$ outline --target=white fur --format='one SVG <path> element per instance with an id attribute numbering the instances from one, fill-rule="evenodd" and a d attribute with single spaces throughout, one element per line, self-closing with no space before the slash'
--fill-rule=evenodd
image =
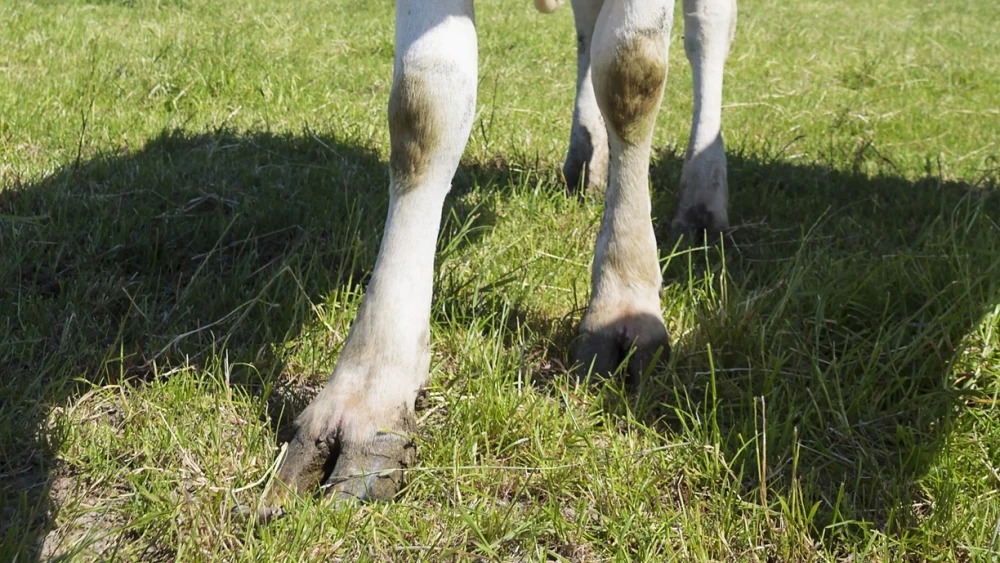
<path id="1" fill-rule="evenodd" d="M 605 2 L 597 19 L 590 51 L 595 97 L 606 123 L 610 150 L 606 204 L 593 261 L 591 300 L 582 325 L 583 330 L 599 330 L 617 322 L 625 315 L 644 314 L 660 317 L 659 291 L 661 280 L 656 242 L 650 216 L 651 209 L 648 174 L 652 132 L 662 93 L 662 84 L 647 114 L 639 115 L 637 121 L 642 123 L 641 130 L 626 136 L 615 127 L 610 106 L 618 77 L 611 68 L 620 63 L 620 54 L 639 44 L 650 60 L 631 58 L 638 67 L 659 65 L 666 69 L 672 10 L 672 0 L 643 0 L 634 2 Z M 665 21 L 665 28 L 654 22 Z"/>
<path id="2" fill-rule="evenodd" d="M 329 429 L 350 440 L 369 440 L 377 429 L 392 426 L 391 418 L 402 405 L 411 410 L 417 393 L 426 380 L 429 366 L 429 325 L 435 248 L 443 203 L 470 132 L 474 115 L 477 73 L 477 44 L 471 0 L 398 0 L 396 4 L 396 46 L 394 80 L 426 81 L 434 95 L 427 100 L 438 119 L 435 124 L 442 140 L 420 185 L 401 190 L 395 173 L 391 177 L 389 209 L 381 246 L 364 299 L 329 383 L 299 418 L 299 427 L 317 437 Z"/>
<path id="3" fill-rule="evenodd" d="M 685 229 L 685 213 L 694 206 L 702 206 L 713 216 L 713 230 L 722 231 L 729 227 L 727 210 L 728 202 L 727 165 L 721 133 L 721 112 L 723 88 L 723 71 L 735 30 L 736 18 L 736 0 L 684 0 L 685 35 L 684 40 L 685 50 L 694 75 L 694 112 L 689 143 L 682 172 L 682 196 L 675 221 L 675 229 Z"/>

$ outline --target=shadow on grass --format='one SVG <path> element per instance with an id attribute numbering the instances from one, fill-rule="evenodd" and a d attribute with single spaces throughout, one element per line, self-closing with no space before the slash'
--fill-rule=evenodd
<path id="1" fill-rule="evenodd" d="M 233 367 L 233 381 L 268 399 L 270 418 L 300 410 L 305 399 L 273 390 L 289 374 L 280 349 L 314 316 L 311 306 L 335 290 L 363 285 L 374 259 L 386 206 L 387 172 L 374 153 L 327 136 L 166 132 L 138 150 L 100 156 L 0 194 L 0 253 L 0 311 L 8 336 L 0 343 L 3 456 L 0 460 L 3 552 L 36 558 L 57 514 L 51 499 L 59 437 L 45 429 L 50 410 L 95 384 L 142 380 L 189 362 L 196 364 L 223 346 Z M 846 521 L 901 531 L 921 517 L 922 493 L 916 485 L 945 440 L 954 413 L 977 384 L 974 376 L 952 379 L 953 366 L 962 364 L 963 340 L 996 301 L 1000 234 L 991 219 L 999 208 L 996 194 L 966 184 L 859 174 L 737 155 L 731 158 L 734 216 L 748 224 L 735 232 L 724 277 L 710 255 L 702 278 L 691 278 L 689 264 L 675 263 L 668 271 L 668 283 L 706 283 L 717 291 L 723 278 L 729 289 L 722 308 L 696 306 L 692 332 L 679 336 L 671 369 L 646 384 L 634 408 L 668 430 L 693 423 L 679 413 L 694 412 L 713 420 L 748 493 L 760 488 L 758 461 L 763 459 L 767 486 L 785 497 L 801 486 L 804 506 L 820 503 L 813 529 L 823 538 L 825 524 Z M 474 243 L 493 221 L 493 210 L 450 200 L 441 246 Z M 551 337 L 560 349 L 574 338 L 566 319 L 551 321 L 518 311 L 509 317 Z M 482 184 L 505 184 L 511 173 L 501 166 L 464 168 L 455 183 L 458 191 L 474 177 Z M 663 152 L 654 164 L 654 183 L 675 187 L 680 165 L 677 156 Z M 456 313 L 474 318 L 499 313 L 508 303 L 499 298 Z M 663 195 L 653 203 L 657 217 L 669 217 L 673 198 Z M 761 427 L 767 427 L 767 459 L 752 442 Z M 551 354 L 564 365 L 570 351 Z M 278 430 L 287 435 L 286 414 Z"/>
<path id="2" fill-rule="evenodd" d="M 374 152 L 328 136 L 214 133 L 197 135 L 167 130 L 138 150 L 125 149 L 62 168 L 39 182 L 17 186 L 0 193 L 0 250 L 0 315 L 6 336 L 0 342 L 0 415 L 1 419 L 0 552 L 22 560 L 37 559 L 57 516 L 58 477 L 73 469 L 56 467 L 61 438 L 47 427 L 50 411 L 98 384 L 147 381 L 182 365 L 198 366 L 225 348 L 232 370 L 232 382 L 267 400 L 267 414 L 281 436 L 288 436 L 288 423 L 307 401 L 285 382 L 323 379 L 311 366 L 287 366 L 282 348 L 316 315 L 311 306 L 339 289 L 360 290 L 373 264 L 387 207 L 388 170 Z M 472 242 L 490 227 L 493 211 L 486 206 L 467 207 L 454 196 L 447 203 L 441 246 L 447 248 Z M 472 178 L 487 183 L 502 180 L 508 172 L 501 167 L 467 168 L 454 184 L 459 193 Z"/>
<path id="3" fill-rule="evenodd" d="M 722 261 L 718 247 L 675 257 L 666 274 L 667 292 L 692 284 L 715 297 L 693 307 L 689 333 L 674 335 L 673 368 L 655 376 L 630 403 L 634 413 L 652 425 L 679 433 L 700 425 L 721 444 L 743 488 L 742 496 L 786 517 L 775 532 L 788 534 L 790 526 L 822 542 L 852 542 L 860 530 L 878 530 L 899 537 L 931 516 L 932 509 L 947 512 L 951 499 L 931 494 L 920 481 L 940 453 L 962 408 L 983 408 L 975 399 L 997 390 L 981 363 L 986 356 L 977 329 L 1000 300 L 1000 198 L 994 177 L 986 176 L 974 185 L 932 177 L 911 181 L 894 174 L 869 174 L 734 155 L 730 159 L 734 226 Z M 653 182 L 662 186 L 676 186 L 681 165 L 679 156 L 665 151 L 653 164 Z M 674 198 L 661 193 L 654 203 L 654 215 L 670 219 Z M 669 239 L 668 222 L 659 229 L 664 245 Z"/>

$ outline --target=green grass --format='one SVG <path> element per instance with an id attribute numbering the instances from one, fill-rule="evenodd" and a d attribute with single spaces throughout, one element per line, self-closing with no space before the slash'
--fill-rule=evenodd
<path id="1" fill-rule="evenodd" d="M 273 525 L 254 529 L 233 515 L 234 506 L 256 504 L 289 423 L 331 371 L 361 298 L 386 209 L 386 101 L 391 78 L 392 26 L 388 2 L 35 1 L 0 4 L 0 560 L 94 559 L 154 560 L 536 560 L 985 561 L 1000 558 L 1000 144 L 1000 7 L 991 0 L 958 3 L 741 1 L 740 26 L 727 72 L 725 119 L 735 231 L 723 248 L 670 248 L 669 230 L 690 108 L 690 75 L 675 31 L 670 76 L 655 141 L 654 210 L 666 280 L 662 303 L 674 345 L 673 357 L 631 394 L 614 382 L 577 382 L 566 375 L 575 329 L 587 300 L 590 259 L 601 203 L 565 197 L 558 176 L 569 127 L 575 63 L 571 12 L 537 16 L 528 2 L 480 1 L 480 112 L 449 202 L 439 247 L 431 385 L 420 403 L 419 466 L 395 503 L 337 507 L 309 498 Z"/>

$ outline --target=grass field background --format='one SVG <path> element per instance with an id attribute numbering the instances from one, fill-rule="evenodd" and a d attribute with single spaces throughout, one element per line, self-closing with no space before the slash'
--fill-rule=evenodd
<path id="1" fill-rule="evenodd" d="M 733 235 L 722 248 L 671 248 L 669 232 L 690 112 L 690 77 L 677 28 L 652 165 L 654 213 L 665 276 L 662 304 L 675 352 L 634 394 L 614 382 L 577 382 L 566 374 L 577 324 L 588 299 L 590 258 L 601 210 L 600 201 L 566 197 L 559 175 L 571 114 L 576 52 L 570 9 L 538 16 L 527 1 L 478 2 L 480 49 L 479 114 L 447 207 L 440 241 L 432 324 L 432 378 L 420 409 L 419 465 L 395 503 L 333 507 L 319 499 L 302 499 L 278 522 L 256 529 L 233 514 L 237 505 L 256 505 L 290 421 L 325 380 L 335 362 L 371 270 L 387 205 L 387 101 L 392 65 L 392 8 L 387 2 L 245 0 L 38 1 L 0 2 L 0 560 L 454 560 L 988 561 L 1000 557 L 1000 85 L 1000 6 L 994 0 L 845 2 L 744 0 L 726 79 L 724 124 L 731 169 Z"/>

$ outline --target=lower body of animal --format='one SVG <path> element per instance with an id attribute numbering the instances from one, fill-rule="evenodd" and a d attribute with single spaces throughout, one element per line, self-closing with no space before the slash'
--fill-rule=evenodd
<path id="1" fill-rule="evenodd" d="M 414 403 L 429 370 L 429 325 L 435 248 L 443 204 L 467 141 L 476 111 L 477 41 L 472 0 L 397 0 L 394 72 L 388 112 L 391 141 L 389 210 L 380 250 L 360 309 L 330 380 L 296 421 L 296 430 L 266 504 L 279 508 L 287 494 L 309 492 L 325 483 L 327 494 L 342 498 L 389 499 L 400 489 L 404 469 L 414 463 Z M 570 187 L 604 191 L 606 205 L 596 244 L 589 305 L 581 323 L 576 358 L 582 369 L 607 374 L 622 366 L 632 381 L 670 350 L 660 305 L 661 272 L 651 216 L 648 176 L 652 133 L 667 73 L 668 40 L 673 20 L 673 0 L 573 0 L 578 52 L 577 91 L 564 174 Z M 721 134 L 723 69 L 735 27 L 736 0 L 684 0 L 684 47 L 694 75 L 694 116 L 681 179 L 681 197 L 673 228 L 678 233 L 720 232 L 728 228 L 726 159 Z M 554 7 L 558 0 L 535 0 L 541 10 Z"/>

